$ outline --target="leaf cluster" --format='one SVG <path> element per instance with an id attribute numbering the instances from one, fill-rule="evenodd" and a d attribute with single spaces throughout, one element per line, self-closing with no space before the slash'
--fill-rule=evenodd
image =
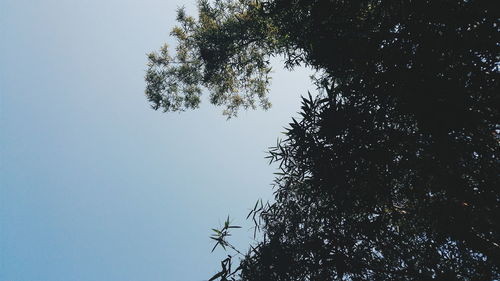
<path id="1" fill-rule="evenodd" d="M 199 0 L 198 5 L 199 14 L 196 19 L 186 15 L 184 9 L 179 9 L 177 19 L 180 25 L 174 28 L 171 33 L 177 40 L 176 53 L 174 57 L 169 56 L 167 45 L 158 51 L 148 55 L 149 62 L 145 80 L 147 84 L 146 95 L 154 109 L 162 109 L 166 111 L 179 111 L 198 107 L 201 101 L 200 97 L 204 89 L 209 92 L 209 98 L 211 103 L 218 106 L 225 106 L 224 114 L 229 118 L 237 115 L 238 109 L 242 107 L 254 109 L 258 106 L 267 110 L 271 105 L 267 97 L 271 68 L 268 60 L 273 52 L 272 46 L 268 41 L 270 31 L 267 27 L 268 23 L 265 19 L 259 16 L 261 8 L 255 1 L 244 0 L 234 1 L 215 1 L 211 3 L 205 0 Z"/>
<path id="2" fill-rule="evenodd" d="M 248 255 L 242 262 L 241 280 L 494 280 L 499 277 L 498 196 L 498 135 L 487 129 L 482 133 L 483 145 L 476 144 L 478 140 L 464 132 L 448 135 L 446 141 L 420 130 L 414 120 L 387 107 L 368 107 L 355 99 L 337 96 L 336 101 L 331 100 L 332 95 L 304 99 L 301 114 L 302 120 L 290 123 L 286 139 L 271 149 L 271 157 L 280 163 L 281 171 L 275 182 L 275 202 L 264 209 L 262 228 L 266 239 L 257 246 L 259 250 Z"/>

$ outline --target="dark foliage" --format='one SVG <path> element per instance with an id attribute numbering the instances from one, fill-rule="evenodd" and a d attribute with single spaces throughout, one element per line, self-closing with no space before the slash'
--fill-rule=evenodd
<path id="1" fill-rule="evenodd" d="M 393 113 L 385 107 L 369 109 L 353 100 L 335 101 L 324 99 L 305 99 L 302 111 L 302 121 L 290 124 L 286 140 L 271 151 L 272 158 L 281 163 L 282 174 L 276 182 L 275 202 L 262 210 L 265 240 L 243 260 L 241 280 L 346 280 L 493 280 L 499 277 L 498 266 L 498 179 L 497 142 L 488 131 L 490 143 L 483 142 L 483 150 L 477 145 L 478 139 L 463 132 L 450 134 L 446 140 L 419 131 L 413 119 Z"/>
<path id="2" fill-rule="evenodd" d="M 242 258 L 236 271 L 224 269 L 216 277 L 222 280 L 493 280 L 500 279 L 500 204 L 499 154 L 500 140 L 499 37 L 500 13 L 494 1 L 403 1 L 275 0 L 271 1 L 233 1 L 253 12 L 241 26 L 253 26 L 239 37 L 225 32 L 225 22 L 220 22 L 218 38 L 210 41 L 212 50 L 219 46 L 238 46 L 229 43 L 250 42 L 223 53 L 208 70 L 235 66 L 229 62 L 251 45 L 261 51 L 255 53 L 261 62 L 276 54 L 284 55 L 287 66 L 307 65 L 319 71 L 316 80 L 321 93 L 316 97 L 304 98 L 300 121 L 293 120 L 283 141 L 270 151 L 270 159 L 280 163 L 280 172 L 275 185 L 275 202 L 254 207 L 252 214 L 265 237 Z M 200 56 L 205 66 L 214 59 Z M 239 18 L 240 10 L 226 14 Z M 219 244 L 227 246 L 224 236 Z"/>

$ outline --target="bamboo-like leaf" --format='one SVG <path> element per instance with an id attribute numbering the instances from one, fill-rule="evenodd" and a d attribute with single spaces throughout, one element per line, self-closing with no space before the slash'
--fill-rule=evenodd
<path id="1" fill-rule="evenodd" d="M 212 281 L 220 277 L 224 274 L 224 271 L 222 271 L 215 274 L 215 275 L 211 277 L 208 281 Z"/>

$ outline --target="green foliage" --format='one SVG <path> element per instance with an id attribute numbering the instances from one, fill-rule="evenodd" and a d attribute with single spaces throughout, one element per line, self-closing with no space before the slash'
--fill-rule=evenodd
<path id="1" fill-rule="evenodd" d="M 273 55 L 284 55 L 286 66 L 308 65 L 320 73 L 314 78 L 320 92 L 316 98 L 304 98 L 299 120 L 293 119 L 283 141 L 270 151 L 270 159 L 281 164 L 275 183 L 275 202 L 266 204 L 258 203 L 249 215 L 263 234 L 262 241 L 251 247 L 236 270 L 228 270 L 232 257 L 223 261 L 221 273 L 213 278 L 239 280 L 496 280 L 500 279 L 500 160 L 500 105 L 498 39 L 499 11 L 493 1 L 463 1 L 289 0 L 249 1 L 221 0 L 212 2 L 199 1 L 199 16 L 196 20 L 179 11 L 180 26 L 173 31 L 179 42 L 175 59 L 170 59 L 165 48 L 150 57 L 147 95 L 156 109 L 175 110 L 198 107 L 201 86 L 209 90 L 211 103 L 227 106 L 225 114 L 234 117 L 239 107 L 253 107 L 255 97 L 267 108 L 268 60 Z M 228 223 L 211 238 L 224 248 L 228 246 Z"/>
<path id="2" fill-rule="evenodd" d="M 197 19 L 186 15 L 183 9 L 178 9 L 177 18 L 180 25 L 174 28 L 171 33 L 177 40 L 176 53 L 174 57 L 170 56 L 166 45 L 157 52 L 149 54 L 149 62 L 146 77 L 147 86 L 146 95 L 155 110 L 161 108 L 165 111 L 180 111 L 190 108 L 196 108 L 200 105 L 202 89 L 206 89 L 210 94 L 210 103 L 220 106 L 225 106 L 224 114 L 229 118 L 236 115 L 240 107 L 253 109 L 257 108 L 256 101 L 262 109 L 268 109 L 271 105 L 267 97 L 268 87 L 270 80 L 270 71 L 269 58 L 272 53 L 272 46 L 267 41 L 270 31 L 266 26 L 268 24 L 257 16 L 260 10 L 259 6 L 253 1 L 243 0 L 239 1 L 217 1 L 212 5 L 207 1 L 198 1 L 199 14 Z"/>

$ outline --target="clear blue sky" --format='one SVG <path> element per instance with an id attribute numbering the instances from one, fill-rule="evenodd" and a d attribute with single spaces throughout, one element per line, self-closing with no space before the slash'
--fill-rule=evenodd
<path id="1" fill-rule="evenodd" d="M 210 230 L 230 213 L 236 224 L 249 225 L 243 219 L 258 198 L 271 198 L 271 184 L 274 168 L 264 160 L 266 148 L 273 145 L 286 125 L 299 109 L 299 96 L 311 88 L 306 71 L 287 72 L 276 70 L 271 95 L 274 106 L 270 111 L 242 112 L 237 119 L 225 121 L 220 109 L 204 103 L 200 110 L 176 114 L 164 114 L 150 109 L 143 94 L 146 53 L 157 48 L 164 42 L 174 43 L 167 35 L 174 24 L 176 7 L 184 5 L 193 12 L 195 1 L 143 0 L 44 0 L 0 0 L 0 281 L 204 281 L 219 268 L 219 258 L 225 255 L 221 250 L 211 254 Z M 235 232 L 234 242 L 244 248 L 251 241 L 251 231 L 246 228 Z"/>

